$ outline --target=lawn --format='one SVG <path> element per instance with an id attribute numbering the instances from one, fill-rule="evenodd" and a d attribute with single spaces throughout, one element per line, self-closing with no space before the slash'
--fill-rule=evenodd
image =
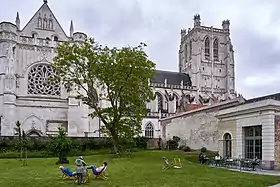
<path id="1" fill-rule="evenodd" d="M 92 179 L 87 186 L 110 187 L 184 187 L 237 187 L 266 187 L 280 182 L 280 177 L 255 175 L 251 174 L 229 171 L 223 169 L 211 168 L 207 166 L 194 163 L 187 161 L 186 158 L 192 156 L 187 156 L 181 153 L 154 151 L 144 151 L 133 154 L 135 155 L 131 158 L 116 158 L 111 155 L 106 155 L 84 156 L 85 160 L 90 164 L 96 164 L 100 165 L 103 161 L 108 161 L 108 170 L 109 180 L 105 181 Z M 0 187 L 6 187 L 67 187 L 78 186 L 71 181 L 63 180 L 62 181 L 60 172 L 57 165 L 54 165 L 56 158 L 39 158 L 37 159 L 27 159 L 28 166 L 22 167 L 20 160 L 10 159 L 0 159 Z M 175 157 L 181 157 L 183 164 L 183 169 L 178 169 L 162 170 L 162 159 L 163 155 L 170 158 Z M 66 166 L 75 169 L 74 164 Z M 73 163 L 75 158 L 70 158 L 70 162 Z"/>

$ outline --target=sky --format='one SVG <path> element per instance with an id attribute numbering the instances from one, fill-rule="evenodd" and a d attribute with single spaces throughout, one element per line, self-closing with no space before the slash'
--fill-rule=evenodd
<path id="1" fill-rule="evenodd" d="M 220 28 L 223 20 L 229 19 L 231 24 L 230 28 L 231 38 L 235 52 L 236 90 L 246 98 L 250 98 L 280 92 L 280 78 L 278 78 L 280 71 L 280 8 L 279 10 L 280 2 L 276 0 L 262 1 L 264 0 L 228 0 L 227 2 L 220 0 L 135 0 L 48 0 L 48 4 L 67 34 L 69 34 L 70 21 L 73 20 L 75 31 L 81 31 L 96 39 L 96 40 L 104 45 L 113 46 L 129 46 L 138 45 L 141 41 L 147 44 L 146 52 L 149 56 L 156 64 L 157 69 L 173 71 L 178 71 L 178 52 L 180 41 L 180 29 L 187 29 L 193 26 L 193 18 L 194 14 L 201 14 L 202 25 Z M 0 21 L 10 21 L 14 22 L 16 16 L 16 12 L 19 12 L 21 21 L 21 29 L 42 5 L 43 0 L 0 0 L 1 4 L 0 9 Z"/>

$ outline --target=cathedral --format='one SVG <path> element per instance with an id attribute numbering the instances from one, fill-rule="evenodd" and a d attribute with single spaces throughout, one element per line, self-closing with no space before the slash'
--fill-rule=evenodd
<path id="1" fill-rule="evenodd" d="M 87 34 L 75 31 L 72 20 L 67 34 L 59 23 L 49 6 L 47 0 L 44 0 L 42 5 L 26 25 L 22 28 L 19 13 L 17 13 L 15 22 L 0 22 L 0 127 L 0 136 L 15 136 L 15 122 L 20 120 L 23 130 L 30 136 L 43 136 L 56 134 L 59 127 L 64 127 L 69 136 L 76 137 L 97 137 L 102 136 L 99 130 L 102 126 L 102 122 L 97 118 L 88 118 L 89 108 L 78 100 L 74 98 L 71 92 L 67 92 L 60 84 L 51 84 L 45 80 L 54 73 L 50 65 L 56 53 L 56 47 L 62 42 L 83 42 L 88 38 Z M 147 103 L 147 115 L 142 122 L 142 128 L 143 136 L 150 138 L 159 138 L 162 134 L 160 120 L 179 114 L 236 98 L 235 88 L 234 53 L 230 37 L 230 20 L 221 21 L 221 28 L 210 27 L 201 25 L 200 15 L 194 15 L 192 28 L 181 30 L 181 40 L 179 50 L 178 72 L 157 70 L 154 78 L 150 81 L 150 85 L 155 95 L 154 100 Z M 101 99 L 99 103 L 101 107 L 106 105 L 105 101 Z"/>

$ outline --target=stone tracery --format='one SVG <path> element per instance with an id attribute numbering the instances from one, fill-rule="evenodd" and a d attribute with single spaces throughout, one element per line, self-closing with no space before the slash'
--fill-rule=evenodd
<path id="1" fill-rule="evenodd" d="M 50 65 L 44 64 L 38 64 L 40 65 L 36 65 L 31 68 L 28 74 L 28 94 L 43 95 L 51 95 L 60 96 L 61 94 L 61 88 L 59 83 L 55 83 L 50 81 L 49 79 L 54 77 L 55 72 L 53 70 Z"/>

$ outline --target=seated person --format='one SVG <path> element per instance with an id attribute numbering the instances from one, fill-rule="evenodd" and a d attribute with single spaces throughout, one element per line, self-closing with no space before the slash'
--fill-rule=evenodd
<path id="1" fill-rule="evenodd" d="M 75 176 L 78 174 L 74 171 L 73 173 L 70 169 L 71 168 L 65 168 L 64 166 L 60 166 L 59 168 L 61 171 L 69 176 Z"/>
<path id="2" fill-rule="evenodd" d="M 217 167 L 218 163 L 219 165 L 222 159 L 222 157 L 217 153 L 217 154 L 214 158 L 215 164 Z"/>
<path id="3" fill-rule="evenodd" d="M 199 159 L 198 157 L 200 163 L 205 164 L 206 163 L 208 159 L 205 154 L 201 152 L 199 155 Z"/>
<path id="4" fill-rule="evenodd" d="M 89 166 L 88 165 L 87 169 L 92 169 L 92 171 L 94 175 L 98 175 L 104 171 L 106 170 L 107 166 L 107 162 L 105 162 L 101 165 L 103 166 L 98 167 L 94 166 L 95 165 Z"/>

